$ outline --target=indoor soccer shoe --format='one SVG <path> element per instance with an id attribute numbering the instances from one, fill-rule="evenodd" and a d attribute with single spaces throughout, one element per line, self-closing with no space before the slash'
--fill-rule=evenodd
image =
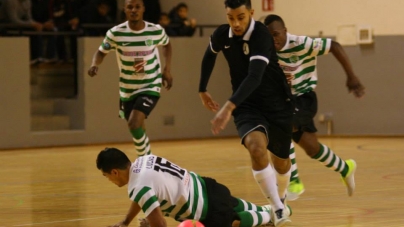
<path id="1" fill-rule="evenodd" d="M 272 210 L 271 205 L 267 205 L 263 206 L 264 210 L 270 212 L 271 219 L 268 223 L 261 225 L 261 227 L 266 226 L 275 226 L 274 221 L 272 220 L 276 219 L 273 217 L 277 214 L 273 214 L 276 212 L 272 212 Z M 292 210 L 290 206 L 288 205 L 286 205 L 286 207 L 283 212 L 283 215 L 288 218 L 292 215 Z M 281 226 L 285 226 L 290 223 L 291 223 L 290 219 L 288 219 L 289 221 L 283 225 L 278 225 L 277 227 Z"/>
<path id="2" fill-rule="evenodd" d="M 299 180 L 295 180 L 291 181 L 288 187 L 286 200 L 291 201 L 298 199 L 301 194 L 305 191 L 303 183 Z"/>
<path id="3" fill-rule="evenodd" d="M 354 176 L 357 166 L 356 162 L 354 160 L 350 159 L 345 161 L 349 168 L 347 175 L 344 177 L 342 177 L 342 179 L 344 183 L 347 187 L 347 190 L 348 196 L 352 196 L 355 189 L 355 183 Z"/>

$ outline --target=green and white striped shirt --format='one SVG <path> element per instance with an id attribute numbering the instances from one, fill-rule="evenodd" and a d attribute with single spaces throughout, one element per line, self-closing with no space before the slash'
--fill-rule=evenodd
<path id="1" fill-rule="evenodd" d="M 115 50 L 120 73 L 120 80 L 119 84 L 120 88 L 120 97 L 122 101 L 127 101 L 132 99 L 139 94 L 145 94 L 157 96 L 160 96 L 162 80 L 161 65 L 157 45 L 167 45 L 169 42 L 169 38 L 161 26 L 147 22 L 145 22 L 145 29 L 138 31 L 131 30 L 127 22 L 125 22 L 112 28 L 108 31 L 104 40 L 99 49 L 102 53 L 107 53 L 111 50 Z"/>
<path id="2" fill-rule="evenodd" d="M 204 180 L 197 174 L 186 170 L 163 158 L 153 155 L 139 157 L 131 166 L 128 187 L 129 199 L 138 203 L 147 217 L 155 208 L 160 207 L 164 215 L 171 217 L 179 221 L 187 219 L 202 220 L 205 218 L 208 210 L 207 193 Z"/>
<path id="3" fill-rule="evenodd" d="M 292 94 L 298 96 L 315 89 L 318 80 L 316 67 L 317 61 L 317 56 L 328 54 L 331 46 L 331 39 L 323 38 L 312 38 L 305 36 L 298 36 L 287 33 L 287 41 L 285 46 L 279 51 L 277 53 L 279 59 L 279 63 L 285 74 L 290 74 L 294 75 L 292 83 Z"/>

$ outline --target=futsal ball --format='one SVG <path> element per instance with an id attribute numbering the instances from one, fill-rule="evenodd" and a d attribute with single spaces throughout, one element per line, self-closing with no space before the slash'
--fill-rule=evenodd
<path id="1" fill-rule="evenodd" d="M 198 221 L 194 220 L 186 220 L 182 222 L 177 226 L 180 227 L 204 227 L 204 225 Z"/>

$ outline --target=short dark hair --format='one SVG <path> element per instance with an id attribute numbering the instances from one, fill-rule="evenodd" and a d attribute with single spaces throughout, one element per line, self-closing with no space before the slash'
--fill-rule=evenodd
<path id="1" fill-rule="evenodd" d="M 251 7 L 251 0 L 226 0 L 224 1 L 225 7 L 225 8 L 230 7 L 228 8 L 234 9 L 238 8 L 243 5 L 245 5 L 247 9 L 251 9 L 252 5 Z"/>
<path id="2" fill-rule="evenodd" d="M 124 152 L 116 148 L 105 148 L 105 149 L 101 151 L 98 155 L 96 162 L 97 168 L 102 171 L 106 173 L 110 173 L 113 169 L 119 169 L 123 170 L 127 168 L 128 164 L 130 164 L 131 163 L 129 159 Z"/>
<path id="3" fill-rule="evenodd" d="M 188 9 L 188 7 L 186 3 L 182 2 L 180 3 L 176 6 L 177 11 L 178 10 L 181 8 L 185 8 Z"/>
<path id="4" fill-rule="evenodd" d="M 273 22 L 276 21 L 281 22 L 284 27 L 285 25 L 285 24 L 283 20 L 280 16 L 273 14 L 271 14 L 267 16 L 264 21 L 265 26 L 267 26 Z"/>

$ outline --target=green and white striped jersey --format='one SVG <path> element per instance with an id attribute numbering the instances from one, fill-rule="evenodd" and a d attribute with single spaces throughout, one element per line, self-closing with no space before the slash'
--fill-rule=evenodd
<path id="1" fill-rule="evenodd" d="M 157 96 L 160 96 L 160 93 L 162 81 L 161 65 L 157 45 L 166 45 L 169 43 L 169 39 L 164 30 L 160 25 L 153 24 L 145 21 L 145 29 L 138 31 L 131 30 L 127 22 L 125 22 L 112 28 L 108 31 L 104 40 L 99 49 L 102 53 L 107 53 L 111 50 L 115 50 L 120 73 L 120 80 L 119 84 L 120 88 L 120 97 L 122 101 L 127 101 L 132 99 L 139 94 L 145 94 Z"/>
<path id="2" fill-rule="evenodd" d="M 294 75 L 292 83 L 292 94 L 298 96 L 315 89 L 317 82 L 317 72 L 316 68 L 317 60 L 317 56 L 324 55 L 329 52 L 331 45 L 331 39 L 323 38 L 312 38 L 305 36 L 298 36 L 287 33 L 287 38 L 286 45 L 279 51 L 277 53 L 279 59 L 279 63 L 285 74 L 290 74 Z"/>
<path id="3" fill-rule="evenodd" d="M 147 217 L 155 208 L 160 207 L 164 215 L 171 217 L 179 221 L 187 219 L 202 220 L 206 217 L 208 207 L 206 186 L 204 180 L 197 174 L 186 170 L 163 158 L 153 155 L 139 157 L 131 166 L 128 187 L 129 199 L 138 203 Z"/>

